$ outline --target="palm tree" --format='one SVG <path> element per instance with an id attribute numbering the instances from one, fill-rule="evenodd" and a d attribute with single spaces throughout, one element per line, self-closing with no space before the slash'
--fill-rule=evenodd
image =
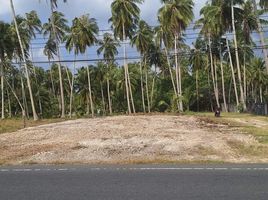
<path id="1" fill-rule="evenodd" d="M 135 108 L 132 95 L 131 88 L 130 79 L 128 71 L 128 67 L 126 49 L 126 42 L 127 38 L 131 38 L 135 29 L 139 19 L 140 11 L 139 7 L 136 5 L 143 2 L 143 0 L 114 0 L 111 5 L 112 15 L 112 16 L 109 20 L 112 24 L 114 31 L 115 36 L 124 42 L 124 60 L 125 80 L 125 84 L 127 100 L 128 109 L 128 113 L 130 114 L 132 113 L 131 109 L 130 98 L 129 96 L 131 96 L 132 106 L 133 111 L 135 114 Z"/>
<path id="2" fill-rule="evenodd" d="M 153 36 L 153 32 L 149 26 L 145 21 L 141 20 L 139 22 L 138 28 L 133 37 L 131 43 L 132 41 L 132 45 L 136 44 L 135 45 L 137 49 L 140 53 L 141 54 L 140 63 L 140 72 L 141 86 L 142 98 L 143 110 L 145 113 L 145 100 L 144 96 L 143 77 L 143 73 L 142 66 L 143 61 L 145 58 L 145 54 L 148 50 L 150 45 L 153 41 L 152 40 Z M 148 90 L 147 92 L 147 96 L 148 108 L 149 113 L 150 111 L 150 100 L 148 96 Z"/>
<path id="3" fill-rule="evenodd" d="M 159 9 L 158 14 L 158 18 L 160 22 L 160 23 L 164 28 L 164 30 L 170 31 L 173 33 L 174 39 L 175 52 L 176 74 L 176 78 L 177 94 L 179 95 L 180 101 L 180 111 L 183 111 L 183 106 L 181 96 L 182 98 L 182 88 L 181 69 L 179 65 L 178 58 L 178 51 L 177 47 L 178 43 L 178 39 L 180 38 L 181 34 L 187 27 L 191 22 L 192 21 L 194 16 L 193 11 L 193 6 L 194 4 L 192 0 L 162 0 L 162 3 L 164 3 L 163 7 Z"/>
<path id="4" fill-rule="evenodd" d="M 48 20 L 49 20 L 47 24 L 46 22 L 43 26 L 44 36 L 50 35 L 47 43 L 55 43 L 56 45 L 56 49 L 58 60 L 59 60 L 58 65 L 59 76 L 61 103 L 61 117 L 64 118 L 65 116 L 65 110 L 64 95 L 64 91 L 63 86 L 61 65 L 60 58 L 60 52 L 59 45 L 63 40 L 66 33 L 67 31 L 68 33 L 69 28 L 67 24 L 67 20 L 64 18 L 64 14 L 60 12 L 54 11 L 53 10 L 52 14 Z"/>
<path id="5" fill-rule="evenodd" d="M 69 37 L 69 40 L 67 40 L 67 46 L 71 46 L 69 47 L 75 46 L 75 50 L 78 55 L 78 53 L 85 54 L 88 47 L 90 47 L 96 43 L 97 43 L 97 36 L 99 29 L 96 21 L 94 18 L 90 18 L 89 14 L 87 14 L 73 20 L 73 25 L 72 36 Z M 94 117 L 94 107 L 92 97 L 92 93 L 90 77 L 89 66 L 87 67 L 88 85 L 89 94 L 90 98 L 91 112 L 92 117 Z"/>
<path id="6" fill-rule="evenodd" d="M 190 63 L 192 64 L 192 68 L 195 73 L 196 84 L 196 88 L 197 106 L 197 111 L 199 112 L 199 92 L 199 71 L 202 70 L 202 66 L 206 65 L 205 64 L 205 62 L 204 53 L 202 52 L 204 47 L 204 42 L 206 42 L 200 39 L 197 39 L 197 40 L 194 45 L 194 49 L 191 50 Z"/>
<path id="7" fill-rule="evenodd" d="M 27 62 L 25 54 L 25 50 L 24 45 L 21 38 L 18 26 L 16 19 L 16 15 L 14 6 L 13 1 L 14 0 L 10 0 L 10 4 L 12 12 L 14 22 L 17 35 L 19 41 L 20 49 L 22 54 L 23 60 L 25 67 L 25 71 L 26 75 L 27 83 L 28 88 L 30 97 L 32 110 L 34 119 L 36 122 L 38 119 L 38 117 L 36 113 L 34 101 L 32 91 L 30 78 L 28 70 Z"/>
<path id="8" fill-rule="evenodd" d="M 265 62 L 260 58 L 254 58 L 251 63 L 253 74 L 253 79 L 255 86 L 257 86 L 259 89 L 259 95 L 260 103 L 263 103 L 263 88 L 267 82 L 268 78 L 267 74 L 265 72 Z"/>
<path id="9" fill-rule="evenodd" d="M 257 30 L 259 34 L 261 41 L 261 45 L 263 50 L 263 54 L 265 62 L 266 70 L 268 74 L 268 53 L 266 48 L 265 47 L 265 39 L 264 34 L 262 30 L 261 21 L 259 17 L 257 6 L 256 0 L 252 0 L 254 11 L 254 13 L 257 18 Z M 267 9 L 268 7 L 268 2 L 265 0 L 260 0 L 260 6 L 263 8 Z"/>
<path id="10" fill-rule="evenodd" d="M 109 111 L 111 115 L 112 113 L 112 104 L 110 92 L 110 79 L 111 67 L 114 63 L 115 57 L 118 53 L 117 46 L 118 48 L 119 44 L 116 40 L 115 41 L 111 34 L 107 33 L 105 33 L 102 41 L 99 42 L 100 46 L 97 51 L 97 52 L 99 56 L 102 52 L 103 53 L 103 57 L 106 62 L 107 68 L 106 78 L 107 86 L 108 101 L 109 105 Z"/>
<path id="11" fill-rule="evenodd" d="M 6 60 L 6 58 L 12 59 L 12 55 L 14 50 L 14 46 L 12 40 L 12 38 L 10 34 L 10 25 L 1 21 L 0 22 L 0 68 L 1 86 L 1 118 L 3 119 L 5 118 L 4 99 L 4 80 L 5 72 L 4 68 Z"/>
<path id="12" fill-rule="evenodd" d="M 240 62 L 238 48 L 237 37 L 235 21 L 234 1 L 235 0 L 231 0 L 231 4 L 232 18 L 232 25 L 234 41 L 235 49 L 236 62 L 238 73 L 238 78 L 240 90 L 240 95 L 241 103 L 245 112 L 247 110 L 245 99 L 243 86 L 242 81 L 241 70 L 240 66 Z"/>

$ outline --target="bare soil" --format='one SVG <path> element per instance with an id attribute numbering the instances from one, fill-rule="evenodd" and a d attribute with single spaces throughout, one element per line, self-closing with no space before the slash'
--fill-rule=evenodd
<path id="1" fill-rule="evenodd" d="M 267 146 L 258 142 L 253 136 L 244 134 L 237 128 L 233 128 L 226 125 L 214 124 L 209 121 L 202 118 L 185 116 L 155 115 L 151 116 L 122 116 L 88 119 L 81 119 L 45 125 L 24 129 L 16 132 L 3 134 L 0 135 L 0 163 L 17 165 L 20 164 L 48 164 L 81 163 L 97 164 L 104 163 L 114 164 L 141 163 L 184 162 L 200 162 L 204 161 L 217 162 L 247 163 L 268 162 L 268 150 Z"/>

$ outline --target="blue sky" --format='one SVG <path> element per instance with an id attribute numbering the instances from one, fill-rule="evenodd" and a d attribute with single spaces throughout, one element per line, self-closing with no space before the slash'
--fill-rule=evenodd
<path id="1" fill-rule="evenodd" d="M 61 0 L 59 0 L 58 10 L 64 13 L 70 24 L 73 18 L 80 15 L 90 13 L 90 16 L 96 18 L 100 29 L 107 29 L 111 26 L 107 23 L 111 15 L 110 7 L 112 0 L 67 0 L 68 2 L 64 4 Z M 36 10 L 41 18 L 42 22 L 46 22 L 50 14 L 50 10 L 49 5 L 46 0 L 13 0 L 14 4 L 17 14 L 21 15 L 32 10 Z M 153 26 L 157 24 L 157 12 L 161 5 L 160 0 L 147 0 L 140 6 L 141 12 L 141 18 L 145 20 L 148 23 Z M 35 61 L 45 61 L 47 60 L 43 53 L 43 47 L 42 43 L 46 42 L 41 38 L 43 36 L 38 36 L 37 35 L 38 39 L 33 41 L 33 55 Z M 9 2 L 8 0 L 0 0 L 0 20 L 11 21 L 11 14 Z M 194 11 L 196 20 L 199 18 L 199 13 L 200 9 L 204 6 L 207 0 L 194 0 L 195 4 Z M 80 56 L 79 58 L 83 59 L 91 57 L 89 59 L 97 58 L 96 51 L 96 47 L 90 48 L 90 53 L 86 56 Z M 73 59 L 73 54 L 67 54 L 63 47 L 61 49 L 64 59 Z M 128 53 L 129 57 L 138 55 L 134 48 L 129 48 Z M 187 39 L 187 43 L 190 44 L 195 40 L 192 39 Z M 198 36 L 191 34 L 186 37 L 193 38 Z M 119 56 L 122 55 L 122 49 L 119 49 Z M 186 33 L 192 32 L 194 31 L 190 30 Z"/>

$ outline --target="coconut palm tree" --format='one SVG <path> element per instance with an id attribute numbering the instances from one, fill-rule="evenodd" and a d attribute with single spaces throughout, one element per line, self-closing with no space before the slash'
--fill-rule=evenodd
<path id="1" fill-rule="evenodd" d="M 141 20 L 140 19 L 138 26 L 138 28 L 135 33 L 131 41 L 132 45 L 135 45 L 137 49 L 140 53 L 140 72 L 141 86 L 142 98 L 143 110 L 145 113 L 145 99 L 144 95 L 143 76 L 143 72 L 142 68 L 143 62 L 145 59 L 145 53 L 148 52 L 150 45 L 153 41 L 152 40 L 153 36 L 153 32 L 149 26 L 145 21 Z M 150 99 L 148 95 L 148 91 L 146 92 L 147 94 L 148 112 L 150 112 Z"/>
<path id="2" fill-rule="evenodd" d="M 31 103 L 32 110 L 34 119 L 35 121 L 38 120 L 38 117 L 36 113 L 35 104 L 33 97 L 32 91 L 30 78 L 28 69 L 27 62 L 25 54 L 25 47 L 22 41 L 19 30 L 18 25 L 16 19 L 16 15 L 14 6 L 13 1 L 14 0 L 10 0 L 10 4 L 12 12 L 14 22 L 17 35 L 21 52 L 22 54 L 23 60 L 25 67 L 25 71 L 27 82 L 27 84 L 29 92 Z"/>
<path id="3" fill-rule="evenodd" d="M 97 52 L 99 56 L 102 52 L 103 53 L 103 57 L 106 62 L 107 70 L 106 68 L 107 73 L 106 71 L 107 92 L 108 97 L 109 111 L 111 115 L 112 113 L 112 104 L 110 90 L 110 77 L 111 69 L 110 69 L 114 63 L 115 57 L 118 53 L 117 47 L 119 46 L 119 43 L 113 38 L 111 34 L 107 33 L 105 33 L 103 39 L 99 43 L 100 46 L 97 51 Z"/>
<path id="4" fill-rule="evenodd" d="M 234 0 L 231 0 L 231 4 L 232 20 L 232 25 L 234 41 L 235 51 L 236 60 L 238 79 L 240 90 L 240 96 L 242 107 L 243 105 L 243 109 L 245 112 L 247 108 L 246 105 L 244 93 L 244 90 L 242 82 L 241 68 L 240 63 L 238 48 L 237 37 L 236 26 L 235 21 Z"/>
<path id="5" fill-rule="evenodd" d="M 130 98 L 131 96 L 132 107 L 134 114 L 135 112 L 135 108 L 131 90 L 131 86 L 130 79 L 128 71 L 128 67 L 126 49 L 126 44 L 127 38 L 131 38 L 139 20 L 140 10 L 137 4 L 141 4 L 144 0 L 114 0 L 111 5 L 112 15 L 112 16 L 109 20 L 112 24 L 114 31 L 115 36 L 124 42 L 123 49 L 124 47 L 124 59 L 125 81 L 125 85 L 127 101 L 128 109 L 128 113 L 130 114 L 132 113 L 131 109 Z"/>
<path id="6" fill-rule="evenodd" d="M 69 37 L 69 40 L 67 40 L 67 47 L 69 43 L 71 48 L 74 44 L 76 53 L 78 53 L 85 54 L 88 47 L 90 47 L 95 44 L 97 43 L 97 36 L 99 29 L 97 24 L 96 19 L 92 18 L 91 19 L 89 14 L 87 14 L 73 20 L 73 36 Z M 89 66 L 87 68 L 88 83 L 89 97 L 90 97 L 91 113 L 92 117 L 94 117 L 94 107 L 93 103 L 92 94 L 91 84 Z"/>
<path id="7" fill-rule="evenodd" d="M 265 39 L 264 34 L 262 30 L 263 30 L 261 24 L 261 20 L 260 20 L 258 11 L 257 4 L 256 0 L 252 0 L 253 5 L 254 13 L 257 19 L 257 30 L 259 34 L 261 40 L 261 44 L 265 63 L 267 74 L 268 72 L 268 53 L 266 48 L 265 47 Z M 268 4 L 267 0 L 260 0 L 260 4 L 261 8 L 266 9 L 268 8 Z"/>
<path id="8" fill-rule="evenodd" d="M 1 90 L 1 118 L 3 119 L 5 118 L 5 114 L 4 95 L 4 83 L 5 69 L 6 58 L 11 59 L 12 59 L 13 51 L 14 51 L 14 47 L 11 35 L 10 34 L 10 24 L 0 21 L 0 64 Z"/>
<path id="9" fill-rule="evenodd" d="M 205 41 L 204 41 L 199 38 L 195 43 L 194 45 L 194 49 L 191 50 L 190 61 L 190 62 L 192 66 L 193 72 L 195 72 L 196 85 L 196 89 L 197 105 L 197 111 L 199 112 L 199 92 L 199 72 L 205 64 L 205 56 L 203 52 L 204 47 L 205 45 Z"/>
<path id="10" fill-rule="evenodd" d="M 192 0 L 166 0 L 161 2 L 165 4 L 160 8 L 158 12 L 158 18 L 160 23 L 164 28 L 164 30 L 170 31 L 173 33 L 174 39 L 175 52 L 176 74 L 176 78 L 177 94 L 179 95 L 180 107 L 180 111 L 183 111 L 182 96 L 182 88 L 181 69 L 179 65 L 178 56 L 178 48 L 177 48 L 179 37 L 180 39 L 181 34 L 187 27 L 191 22 L 192 21 L 194 16 L 193 11 L 193 6 L 194 4 Z"/>
<path id="11" fill-rule="evenodd" d="M 62 69 L 60 60 L 60 53 L 59 44 L 62 43 L 65 35 L 69 30 L 69 28 L 67 24 L 68 21 L 64 18 L 64 14 L 60 12 L 56 11 L 53 11 L 52 14 L 48 20 L 48 22 L 43 25 L 43 32 L 44 36 L 49 36 L 48 42 L 46 43 L 52 43 L 52 42 L 56 44 L 56 49 L 58 60 L 59 60 L 58 65 L 59 76 L 61 103 L 61 117 L 64 118 L 65 116 L 65 112 L 64 93 L 62 77 Z"/>

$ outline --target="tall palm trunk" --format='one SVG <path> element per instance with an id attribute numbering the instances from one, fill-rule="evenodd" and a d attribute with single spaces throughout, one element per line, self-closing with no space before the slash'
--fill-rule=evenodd
<path id="1" fill-rule="evenodd" d="M 142 98 L 143 112 L 145 113 L 146 112 L 145 107 L 145 100 L 144 93 L 143 80 L 143 76 L 142 63 L 142 59 L 141 57 L 140 64 L 140 80 L 141 88 Z"/>
<path id="2" fill-rule="evenodd" d="M 257 22 L 258 30 L 257 30 L 259 34 L 261 41 L 261 45 L 264 57 L 267 73 L 268 73 L 268 53 L 266 48 L 265 47 L 265 41 L 264 37 L 265 38 L 263 33 L 261 24 L 260 19 L 257 13 L 257 5 L 256 0 L 252 0 L 255 14 L 257 18 Z"/>
<path id="3" fill-rule="evenodd" d="M 0 60 L 0 65 L 1 69 L 0 67 L 1 82 L 1 109 L 2 107 L 1 112 L 1 119 L 4 119 L 5 118 L 4 105 L 4 62 L 3 64 L 2 60 Z"/>
<path id="4" fill-rule="evenodd" d="M 103 110 L 103 114 L 106 115 L 106 109 L 104 96 L 103 83 L 101 80 L 100 84 L 101 92 L 102 104 Z"/>
<path id="5" fill-rule="evenodd" d="M 197 68 L 195 76 L 196 75 L 195 77 L 196 79 L 196 89 L 197 103 L 197 112 L 199 112 L 199 71 Z"/>
<path id="6" fill-rule="evenodd" d="M 220 62 L 221 74 L 222 86 L 222 90 L 223 96 L 224 106 L 225 112 L 229 112 L 228 111 L 226 100 L 225 87 L 224 73 L 223 64 L 223 62 L 221 48 L 220 46 Z"/>
<path id="7" fill-rule="evenodd" d="M 227 37 L 226 38 L 226 44 L 229 57 L 230 64 L 232 73 L 232 78 L 234 86 L 235 95 L 236 99 L 236 103 L 238 107 L 239 105 L 239 101 L 237 89 L 236 79 L 235 76 L 233 63 L 231 55 L 231 53 L 229 45 L 229 41 Z"/>
<path id="8" fill-rule="evenodd" d="M 8 87 L 9 87 L 11 91 L 18 103 L 22 111 L 22 115 L 24 122 L 24 128 L 25 126 L 25 120 L 26 116 L 25 113 L 25 109 L 23 105 L 21 103 L 17 95 L 16 94 L 16 93 L 8 81 L 5 79 L 6 82 Z"/>
<path id="9" fill-rule="evenodd" d="M 29 93 L 30 97 L 32 110 L 33 114 L 34 121 L 36 121 L 38 120 L 38 116 L 37 116 L 32 92 L 31 83 L 30 79 L 27 65 L 26 60 L 23 44 L 21 38 L 19 31 L 18 26 L 16 19 L 16 15 L 14 6 L 13 1 L 14 0 L 10 0 L 10 4 L 13 16 L 13 18 L 17 35 L 19 42 L 20 47 L 23 59 L 23 60 L 25 67 L 26 76 L 28 89 L 29 89 Z"/>
<path id="10" fill-rule="evenodd" d="M 260 85 L 260 102 L 263 103 L 263 94 L 262 85 Z"/>
<path id="11" fill-rule="evenodd" d="M 50 0 L 51 17 L 52 29 L 54 37 L 54 38 L 56 41 L 57 51 L 57 55 L 59 60 L 58 65 L 58 71 L 59 75 L 60 89 L 61 105 L 61 118 L 65 118 L 65 109 L 64 94 L 63 85 L 62 76 L 62 72 L 60 58 L 60 53 L 58 41 L 56 39 L 56 31 L 54 23 L 54 19 L 53 14 L 54 12 L 52 0 Z"/>
<path id="12" fill-rule="evenodd" d="M 174 92 L 174 93 L 177 99 L 178 96 L 175 83 L 174 79 L 171 65 L 170 60 L 167 49 L 165 46 L 165 52 L 168 65 L 170 75 L 171 79 Z M 177 100 L 176 102 L 178 111 L 179 110 L 180 110 L 179 104 Z"/>
<path id="13" fill-rule="evenodd" d="M 242 83 L 241 73 L 240 66 L 240 62 L 239 58 L 238 47 L 236 33 L 235 21 L 234 14 L 234 9 L 233 0 L 231 1 L 232 5 L 231 3 L 232 17 L 232 23 L 233 33 L 235 49 L 236 61 L 238 73 L 238 77 L 240 92 L 241 103 L 242 103 L 244 111 L 246 111 L 247 108 L 246 105 L 244 97 L 244 95 Z"/>
<path id="14" fill-rule="evenodd" d="M 130 68 L 127 67 L 127 72 L 128 80 L 129 90 L 130 96 L 132 107 L 133 113 L 135 114 L 136 113 L 135 108 L 134 100 L 133 95 L 131 83 L 130 79 L 129 70 L 128 69 Z"/>
<path id="15" fill-rule="evenodd" d="M 246 57 L 244 52 L 244 56 L 243 71 L 243 76 L 244 90 L 244 94 L 245 102 L 247 102 L 247 84 L 246 80 L 247 82 L 246 71 Z"/>
<path id="16" fill-rule="evenodd" d="M 89 66 L 87 66 L 87 70 L 88 82 L 89 96 L 90 100 L 89 98 L 90 102 L 91 112 L 92 117 L 94 117 L 94 108 L 92 96 L 91 82 L 89 70 Z"/>
<path id="17" fill-rule="evenodd" d="M 170 60 L 168 53 L 167 48 L 165 48 L 165 52 L 168 65 L 170 75 L 171 79 L 174 92 L 175 95 L 177 96 L 178 95 L 176 89 L 175 83 L 172 71 Z"/>
<path id="18" fill-rule="evenodd" d="M 146 67 L 145 78 L 146 90 L 147 104 L 148 113 L 152 112 L 151 111 L 151 109 L 150 106 L 151 108 L 150 103 L 149 91 L 148 82 L 148 71 Z"/>
<path id="19" fill-rule="evenodd" d="M 107 68 L 109 72 L 106 80 L 107 86 L 107 92 L 108 100 L 109 112 L 111 116 L 112 114 L 112 103 L 110 91 L 110 74 L 111 70 L 109 65 L 107 62 Z"/>
<path id="20" fill-rule="evenodd" d="M 75 60 L 73 68 L 73 73 L 71 82 L 71 86 L 70 101 L 70 108 L 69 117 L 72 118 L 72 111 L 73 99 L 73 95 L 74 83 L 74 79 L 76 67 L 76 54 L 75 56 Z"/>
<path id="21" fill-rule="evenodd" d="M 181 95 L 182 94 L 180 88 L 181 90 L 181 72 L 178 62 L 178 51 L 177 46 L 178 34 L 175 34 L 175 39 L 174 43 L 175 49 L 175 64 L 176 78 L 176 82 L 177 92 L 178 96 L 177 96 L 179 99 L 179 111 L 182 112 L 183 112 L 182 102 Z"/>
<path id="22" fill-rule="evenodd" d="M 8 101 L 8 106 L 9 114 L 9 118 L 12 118 L 12 116 L 11 103 L 10 96 L 8 88 L 6 88 L 7 97 Z"/>
<path id="23" fill-rule="evenodd" d="M 209 41 L 209 46 L 210 62 L 211 73 L 212 79 L 214 92 L 216 101 L 217 107 L 220 107 L 219 99 L 218 95 L 218 91 L 216 85 L 215 76 L 215 72 L 213 71 L 215 71 L 213 62 L 213 58 L 211 44 L 211 40 L 210 33 L 208 37 Z"/>
<path id="24" fill-rule="evenodd" d="M 154 91 L 155 85 L 156 71 L 156 65 L 155 68 L 154 72 L 155 72 L 153 76 L 152 86 L 151 91 L 151 100 L 150 98 L 151 105 L 152 107 L 153 103 Z"/>
<path id="25" fill-rule="evenodd" d="M 128 73 L 128 66 L 126 58 L 126 46 L 125 42 L 126 40 L 125 27 L 123 23 L 123 38 L 124 46 L 123 44 L 124 52 L 124 72 L 125 80 L 126 94 L 127 102 L 128 110 L 128 114 L 131 114 L 132 113 L 131 109 L 130 100 L 129 94 Z"/>
<path id="26" fill-rule="evenodd" d="M 106 81 L 107 81 L 107 91 L 108 97 L 109 111 L 109 112 L 111 116 L 113 112 L 112 111 L 112 104 L 110 92 L 110 81 L 108 77 Z"/>

